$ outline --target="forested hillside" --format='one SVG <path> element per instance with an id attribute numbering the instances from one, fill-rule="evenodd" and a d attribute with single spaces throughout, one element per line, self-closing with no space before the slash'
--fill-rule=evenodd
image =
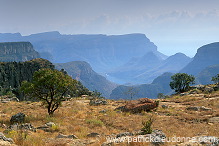
<path id="1" fill-rule="evenodd" d="M 54 65 L 50 62 L 49 61 L 44 59 L 38 58 L 39 59 L 34 59 L 30 61 L 22 62 L 1 62 L 0 65 L 0 84 L 1 90 L 0 94 L 3 95 L 10 91 L 13 91 L 14 94 L 18 94 L 18 88 L 19 88 L 22 82 L 23 81 L 25 80 L 30 81 L 35 71 L 39 70 L 41 68 L 49 68 L 54 69 Z M 20 95 L 16 95 L 18 96 Z"/>

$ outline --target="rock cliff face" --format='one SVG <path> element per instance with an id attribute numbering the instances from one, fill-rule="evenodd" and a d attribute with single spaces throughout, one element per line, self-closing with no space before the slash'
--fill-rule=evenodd
<path id="1" fill-rule="evenodd" d="M 40 57 L 39 53 L 37 52 L 33 49 L 33 45 L 29 42 L 6 42 L 4 43 L 0 43 L 0 62 L 9 62 L 16 61 L 16 62 L 20 61 L 22 62 L 34 59 Z"/>
<path id="2" fill-rule="evenodd" d="M 179 72 L 189 73 L 188 74 L 196 75 L 202 71 L 204 69 L 209 66 L 219 64 L 219 56 L 218 58 L 219 50 L 219 42 L 215 42 L 217 43 L 213 43 L 206 45 L 205 45 L 198 49 L 198 50 L 192 62 L 191 62 L 184 68 Z"/>

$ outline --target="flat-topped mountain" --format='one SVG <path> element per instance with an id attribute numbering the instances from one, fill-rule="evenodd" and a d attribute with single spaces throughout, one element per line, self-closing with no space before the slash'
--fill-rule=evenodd
<path id="1" fill-rule="evenodd" d="M 137 34 L 115 35 L 104 35 L 100 34 L 94 35 L 62 35 L 58 32 L 45 32 L 47 33 L 42 33 L 26 36 L 22 36 L 18 34 L 0 34 L 0 41 L 30 41 L 33 45 L 36 50 L 40 53 L 42 57 L 48 59 L 54 63 L 64 63 L 74 61 L 85 61 L 89 63 L 96 72 L 101 73 L 105 73 L 113 68 L 118 67 L 128 62 L 131 58 L 136 57 L 141 57 L 145 54 L 149 52 L 155 52 L 165 59 L 165 55 L 157 51 L 157 46 L 152 42 L 143 34 Z"/>
<path id="2" fill-rule="evenodd" d="M 22 62 L 34 59 L 40 57 L 39 53 L 37 52 L 33 49 L 33 45 L 29 42 L 3 42 L 5 43 L 0 43 L 0 62 L 10 62 L 14 61 L 19 62 L 17 61 L 22 61 Z"/>

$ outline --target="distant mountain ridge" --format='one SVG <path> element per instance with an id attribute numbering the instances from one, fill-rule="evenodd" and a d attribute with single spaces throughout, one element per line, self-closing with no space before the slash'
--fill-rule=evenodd
<path id="1" fill-rule="evenodd" d="M 46 58 L 49 53 L 50 55 L 48 59 L 55 63 L 63 63 L 73 61 L 85 61 L 89 63 L 95 71 L 99 73 L 103 72 L 103 73 L 110 69 L 110 68 L 114 68 L 125 63 L 133 57 L 140 57 L 148 52 L 157 52 L 157 47 L 143 34 L 138 34 L 116 35 L 81 35 L 62 35 L 58 32 L 45 32 L 47 33 L 42 33 L 26 36 L 22 36 L 18 34 L 0 34 L 0 41 L 30 41 L 34 46 L 36 50 L 42 54 L 42 57 Z M 160 56 L 165 56 L 160 53 Z"/>
<path id="2" fill-rule="evenodd" d="M 150 52 L 139 58 L 133 58 L 126 64 L 114 70 L 107 74 L 115 79 L 122 81 L 120 82 L 128 81 L 131 83 L 141 84 L 150 83 L 157 77 L 161 75 L 166 72 L 170 72 L 175 73 L 179 72 L 182 68 L 188 64 L 192 59 L 186 56 L 185 54 L 181 53 L 177 53 L 165 59 L 163 59 L 159 56 L 153 52 Z"/>
<path id="3" fill-rule="evenodd" d="M 165 73 L 154 79 L 154 81 L 150 84 L 144 84 L 132 86 L 129 86 L 121 85 L 115 88 L 112 92 L 110 96 L 110 99 L 117 99 L 115 100 L 121 99 L 125 99 L 130 100 L 131 98 L 129 93 L 132 92 L 134 93 L 133 99 L 144 98 L 150 98 L 154 99 L 157 98 L 158 93 L 169 94 L 172 92 L 172 91 L 169 86 L 169 82 L 171 81 L 171 75 L 172 77 L 173 73 Z"/>
<path id="4" fill-rule="evenodd" d="M 34 59 L 36 58 L 40 58 L 40 57 L 39 53 L 34 50 L 33 45 L 29 42 L 2 42 L 4 43 L 0 43 L 0 62 L 10 62 L 15 61 L 17 62 L 22 61 L 22 62 Z"/>
<path id="5" fill-rule="evenodd" d="M 33 47 L 40 52 L 42 58 L 48 59 L 54 62 L 62 62 L 55 65 L 59 69 L 64 68 L 72 77 L 82 82 L 85 86 L 91 90 L 97 89 L 100 92 L 105 96 L 117 99 L 122 97 L 127 98 L 127 95 L 122 95 L 130 87 L 126 86 L 119 86 L 107 80 L 108 79 L 122 84 L 129 83 L 125 85 L 133 85 L 134 89 L 140 90 L 139 91 L 138 97 L 146 97 L 155 98 L 157 93 L 170 93 L 169 80 L 170 76 L 174 73 L 183 72 L 197 76 L 197 84 L 213 83 L 209 79 L 217 74 L 219 61 L 219 44 L 218 42 L 205 45 L 199 48 L 195 57 L 191 59 L 181 52 L 168 57 L 157 51 L 156 45 L 152 42 L 143 34 L 111 35 L 110 36 L 101 34 L 95 35 L 63 35 L 58 32 L 48 32 L 46 33 L 33 34 L 28 36 L 23 36 L 19 33 L 13 34 L 0 34 L 0 42 L 8 42 L 8 49 L 13 44 L 9 41 L 19 41 L 22 45 L 17 48 L 23 48 L 13 50 L 7 49 L 7 53 L 4 49 L 1 50 L 0 59 L 7 61 L 24 61 L 39 57 Z M 100 74 L 105 76 L 105 77 L 98 75 L 97 72 Z M 28 56 L 25 52 L 32 55 Z M 170 74 L 164 72 L 172 72 Z"/>

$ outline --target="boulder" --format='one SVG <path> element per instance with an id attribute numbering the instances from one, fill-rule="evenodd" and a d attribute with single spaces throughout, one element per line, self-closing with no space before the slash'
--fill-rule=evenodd
<path id="1" fill-rule="evenodd" d="M 31 123 L 27 123 L 19 125 L 18 123 L 12 125 L 11 126 L 10 124 L 9 129 L 14 130 L 27 130 L 31 131 L 36 132 L 36 128 L 33 127 Z"/>
<path id="2" fill-rule="evenodd" d="M 168 107 L 168 105 L 162 105 L 160 106 L 164 109 L 167 109 Z"/>
<path id="3" fill-rule="evenodd" d="M 46 132 L 51 132 L 55 130 L 51 128 L 54 126 L 54 127 L 58 126 L 53 122 L 49 122 L 45 124 L 45 125 L 37 127 L 36 129 L 38 129 L 42 130 Z"/>
<path id="4" fill-rule="evenodd" d="M 100 113 L 106 113 L 108 111 L 105 109 L 100 111 L 98 112 Z"/>
<path id="5" fill-rule="evenodd" d="M 166 135 L 160 130 L 156 130 L 158 129 L 154 130 L 153 131 L 151 134 L 142 135 L 138 135 L 138 134 L 134 136 L 134 134 L 129 132 L 126 132 L 118 134 L 115 136 L 116 135 L 111 135 L 107 137 L 107 141 L 101 144 L 103 145 L 100 146 L 109 146 L 118 145 L 116 144 L 121 145 L 125 145 L 135 139 L 135 140 L 138 139 L 138 141 L 142 141 L 142 142 L 146 140 L 146 139 L 150 140 L 147 142 L 151 142 L 151 145 L 158 146 L 165 143 L 163 143 L 163 140 L 166 139 Z M 141 134 L 142 132 L 141 131 L 137 132 L 137 133 Z M 146 145 L 148 145 L 147 143 Z"/>
<path id="6" fill-rule="evenodd" d="M 200 111 L 212 111 L 212 108 L 209 108 L 202 106 L 200 107 Z"/>
<path id="7" fill-rule="evenodd" d="M 6 96 L 1 96 L 0 98 L 0 102 L 5 103 L 12 101 L 18 102 L 20 100 L 16 97 Z"/>
<path id="8" fill-rule="evenodd" d="M 86 136 L 89 137 L 100 137 L 100 134 L 98 133 L 90 133 Z"/>
<path id="9" fill-rule="evenodd" d="M 98 100 L 94 99 L 92 101 L 91 99 L 89 105 L 94 106 L 103 105 L 107 105 L 107 101 L 106 100 L 96 99 Z"/>
<path id="10" fill-rule="evenodd" d="M 117 133 L 116 138 L 127 136 L 133 136 L 134 134 L 129 132 L 126 132 L 118 134 Z"/>
<path id="11" fill-rule="evenodd" d="M 162 140 L 166 138 L 166 136 L 162 131 L 162 130 L 155 129 L 157 130 L 152 130 L 154 131 L 150 134 L 150 138 L 151 136 L 154 140 L 154 142 L 152 142 L 152 144 L 157 146 L 158 145 L 164 144 L 163 143 L 163 141 Z"/>
<path id="12" fill-rule="evenodd" d="M 121 108 L 120 109 L 125 112 L 130 112 L 137 113 L 143 111 L 149 111 L 154 109 L 158 107 L 158 102 L 151 99 L 145 98 L 141 98 L 137 100 L 132 100 L 127 102 L 126 105 Z M 119 109 L 118 107 L 117 109 Z"/>
<path id="13" fill-rule="evenodd" d="M 74 135 L 66 135 L 60 134 L 55 138 L 63 138 L 74 139 L 78 139 L 78 137 Z"/>
<path id="14" fill-rule="evenodd" d="M 45 124 L 45 126 L 52 127 L 53 125 L 57 125 L 53 122 L 49 122 Z"/>
<path id="15" fill-rule="evenodd" d="M 12 144 L 13 143 L 14 143 L 13 139 L 9 138 L 6 138 L 4 134 L 1 132 L 0 133 L 0 141 L 4 141 Z"/>
<path id="16" fill-rule="evenodd" d="M 209 108 L 202 106 L 201 107 L 197 106 L 190 106 L 192 107 L 187 107 L 186 110 L 195 111 L 213 111 L 211 110 L 213 109 Z"/>
<path id="17" fill-rule="evenodd" d="M 204 90 L 205 86 L 206 85 L 202 85 L 201 84 L 192 86 L 191 85 L 191 89 L 195 89 Z"/>
<path id="18" fill-rule="evenodd" d="M 17 114 L 12 116 L 10 120 L 10 121 L 12 124 L 15 123 L 23 123 L 25 119 L 25 114 L 23 113 L 17 113 Z"/>
<path id="19" fill-rule="evenodd" d="M 38 129 L 42 130 L 46 132 L 51 132 L 50 127 L 46 126 L 40 126 L 35 129 Z"/>
<path id="20" fill-rule="evenodd" d="M 193 106 L 191 107 L 187 107 L 186 110 L 195 111 L 199 111 L 199 107 Z"/>
<path id="21" fill-rule="evenodd" d="M 115 144 L 112 142 L 105 142 L 100 145 L 102 146 L 113 146 Z"/>
<path id="22" fill-rule="evenodd" d="M 219 117 L 213 117 L 209 119 L 209 123 L 219 123 Z"/>

